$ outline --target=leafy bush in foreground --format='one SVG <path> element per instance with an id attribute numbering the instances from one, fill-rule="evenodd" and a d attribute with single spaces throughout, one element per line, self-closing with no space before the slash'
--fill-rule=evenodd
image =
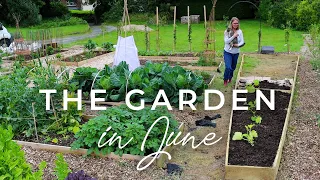
<path id="1" fill-rule="evenodd" d="M 9 180 L 22 179 L 37 180 L 42 179 L 43 171 L 46 166 L 46 162 L 41 162 L 39 166 L 39 171 L 33 173 L 30 164 L 27 163 L 25 157 L 24 158 L 24 153 L 20 148 L 20 147 L 16 142 L 12 141 L 13 135 L 11 126 L 8 127 L 8 129 L 4 129 L 1 125 L 0 127 L 0 179 Z"/>
<path id="2" fill-rule="evenodd" d="M 157 107 L 157 111 L 152 111 L 150 106 L 138 111 L 130 110 L 126 105 L 115 107 L 113 107 L 101 112 L 100 115 L 88 121 L 75 136 L 77 140 L 70 146 L 74 149 L 83 148 L 88 148 L 88 154 L 94 153 L 99 154 L 108 154 L 112 152 L 121 156 L 123 154 L 142 155 L 157 151 L 164 136 L 167 124 L 165 120 L 162 120 L 157 123 L 149 135 L 145 145 L 145 151 L 140 150 L 142 142 L 148 130 L 154 122 L 157 119 L 162 116 L 168 116 L 170 124 L 167 136 L 173 131 L 177 131 L 178 123 L 164 107 Z M 118 141 L 110 146 L 109 145 L 105 146 L 100 149 L 98 147 L 98 143 L 101 136 L 110 125 L 112 128 L 103 139 L 100 144 L 101 145 L 114 135 L 114 133 L 122 137 L 122 146 L 130 140 L 133 136 L 133 140 L 123 149 L 119 149 L 118 145 Z"/>

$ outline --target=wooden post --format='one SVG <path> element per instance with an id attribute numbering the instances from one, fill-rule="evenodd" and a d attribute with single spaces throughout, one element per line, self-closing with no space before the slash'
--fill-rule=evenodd
<path id="1" fill-rule="evenodd" d="M 158 7 L 156 7 L 156 17 L 157 31 L 157 50 L 159 53 L 160 49 L 160 45 L 159 30 L 159 20 Z"/>
<path id="2" fill-rule="evenodd" d="M 216 34 L 215 19 L 215 9 L 217 1 L 218 0 L 214 0 L 213 7 L 213 42 L 214 40 L 213 44 L 214 42 L 213 55 L 213 59 L 215 62 L 216 52 Z"/>
<path id="3" fill-rule="evenodd" d="M 37 131 L 36 121 L 34 107 L 34 101 L 32 104 L 33 113 L 34 125 L 36 136 L 37 141 L 39 141 Z"/>
<path id="4" fill-rule="evenodd" d="M 173 29 L 174 27 L 173 34 L 173 52 L 175 52 L 176 46 L 176 7 L 175 5 L 174 12 L 174 25 Z"/>
<path id="5" fill-rule="evenodd" d="M 205 30 L 207 28 L 207 24 L 206 13 L 206 6 L 204 4 L 204 24 Z"/>
<path id="6" fill-rule="evenodd" d="M 190 24 L 190 15 L 189 6 L 187 7 L 188 19 L 188 34 L 189 38 L 188 36 L 189 46 L 189 50 L 191 53 L 191 39 Z"/>

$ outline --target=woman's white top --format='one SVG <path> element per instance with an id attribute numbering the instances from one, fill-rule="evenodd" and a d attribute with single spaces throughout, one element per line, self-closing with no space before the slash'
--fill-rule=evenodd
<path id="1" fill-rule="evenodd" d="M 236 54 L 240 52 L 240 48 L 238 47 L 232 47 L 232 49 L 230 44 L 234 38 L 234 36 L 229 37 L 229 32 L 228 34 L 226 30 L 224 33 L 224 40 L 225 44 L 224 49 L 225 51 L 230 53 L 232 54 Z M 244 44 L 244 40 L 242 31 L 240 30 L 241 29 L 237 30 L 238 35 L 237 39 L 238 37 L 238 46 L 240 46 Z"/>

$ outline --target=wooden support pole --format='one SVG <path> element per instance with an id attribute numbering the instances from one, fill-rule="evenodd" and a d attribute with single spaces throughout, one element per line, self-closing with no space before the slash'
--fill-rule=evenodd
<path id="1" fill-rule="evenodd" d="M 36 120 L 35 115 L 34 104 L 35 104 L 33 101 L 32 105 L 33 115 L 34 122 L 34 126 L 36 135 L 37 143 L 39 140 L 37 131 Z"/>
<path id="2" fill-rule="evenodd" d="M 207 24 L 206 11 L 206 6 L 204 4 L 204 24 L 205 30 L 207 28 Z"/>
<path id="3" fill-rule="evenodd" d="M 159 53 L 160 49 L 160 44 L 159 29 L 159 20 L 158 7 L 156 7 L 156 18 L 157 32 L 157 50 Z"/>
<path id="4" fill-rule="evenodd" d="M 190 13 L 189 6 L 187 6 L 188 20 L 188 35 L 189 35 L 188 39 L 189 43 L 189 50 L 191 53 L 191 39 L 190 24 Z"/>
<path id="5" fill-rule="evenodd" d="M 175 52 L 176 46 L 176 5 L 174 8 L 174 25 L 173 29 L 174 27 L 173 34 L 173 52 Z"/>

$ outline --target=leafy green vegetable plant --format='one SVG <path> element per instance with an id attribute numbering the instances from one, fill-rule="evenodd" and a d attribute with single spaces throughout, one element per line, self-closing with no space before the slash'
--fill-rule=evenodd
<path id="1" fill-rule="evenodd" d="M 88 42 L 83 46 L 90 51 L 92 51 L 97 47 L 97 43 L 96 43 L 90 39 L 89 38 Z"/>
<path id="2" fill-rule="evenodd" d="M 48 46 L 46 49 L 46 54 L 49 55 L 50 55 L 54 54 L 54 48 L 52 46 Z"/>
<path id="3" fill-rule="evenodd" d="M 55 166 L 56 166 L 54 170 L 54 174 L 56 175 L 58 180 L 64 180 L 66 179 L 68 175 L 71 171 L 68 166 L 68 164 L 64 159 L 63 155 L 60 153 L 56 155 Z"/>
<path id="4" fill-rule="evenodd" d="M 259 137 L 258 136 L 258 133 L 254 130 L 251 129 L 255 126 L 254 124 L 250 124 L 250 125 L 245 126 L 247 132 L 248 133 L 244 134 L 241 132 L 235 132 L 232 138 L 232 140 L 244 140 L 251 144 L 253 146 L 254 146 L 254 142 L 255 138 Z"/>
<path id="5" fill-rule="evenodd" d="M 112 152 L 121 156 L 125 153 L 136 155 L 143 155 L 149 152 L 156 152 L 160 145 L 166 129 L 166 121 L 159 121 L 152 131 L 149 135 L 145 145 L 145 151 L 141 151 L 141 144 L 148 130 L 154 122 L 157 119 L 162 116 L 168 116 L 170 125 L 167 136 L 172 132 L 178 130 L 178 123 L 173 118 L 166 108 L 163 107 L 159 108 L 155 111 L 151 110 L 151 107 L 147 107 L 139 111 L 130 110 L 126 105 L 121 105 L 121 106 L 109 108 L 105 111 L 101 111 L 100 115 L 90 120 L 82 126 L 80 131 L 75 135 L 76 139 L 71 145 L 72 149 L 84 148 L 88 149 L 88 154 L 94 153 L 97 154 L 108 154 Z M 100 149 L 98 147 L 98 143 L 101 136 L 110 125 L 112 128 L 103 139 L 101 145 L 115 134 L 122 137 L 122 145 L 129 141 L 129 139 L 133 137 L 133 139 L 125 148 L 121 149 L 118 146 L 118 141 L 110 146 L 109 145 L 105 146 Z"/>
<path id="6" fill-rule="evenodd" d="M 20 147 L 16 142 L 12 141 L 13 136 L 12 127 L 10 126 L 6 129 L 1 126 L 0 127 L 0 179 L 7 180 L 23 179 L 36 180 L 42 179 L 43 173 L 43 171 L 46 166 L 46 162 L 41 162 L 39 166 L 39 170 L 36 172 L 32 172 L 32 170 L 31 165 L 27 163 L 25 157 L 24 158 L 24 153 L 20 148 Z"/>
<path id="7" fill-rule="evenodd" d="M 113 44 L 111 42 L 107 42 L 102 44 L 102 48 L 107 51 L 112 51 L 113 47 Z"/>

